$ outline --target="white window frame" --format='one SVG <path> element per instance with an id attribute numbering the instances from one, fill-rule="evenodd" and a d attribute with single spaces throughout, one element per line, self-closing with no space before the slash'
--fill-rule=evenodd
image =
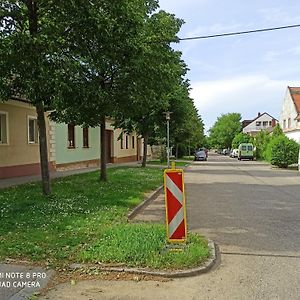
<path id="1" fill-rule="evenodd" d="M 28 144 L 32 145 L 37 144 L 38 144 L 39 140 L 38 136 L 38 132 L 37 117 L 35 116 L 28 115 L 27 118 L 27 138 Z M 36 122 L 35 129 L 36 131 L 34 135 L 36 136 L 36 140 L 34 141 L 30 141 L 30 135 L 29 128 L 30 130 L 29 123 L 30 120 L 35 120 Z"/>
<path id="2" fill-rule="evenodd" d="M 1 136 L 0 137 L 0 146 L 3 145 L 9 145 L 9 118 L 8 120 L 9 116 L 8 112 L 4 111 L 0 111 L 0 114 L 5 115 L 6 119 L 6 141 L 4 144 L 1 140 Z M 1 135 L 1 131 L 0 134 Z"/>

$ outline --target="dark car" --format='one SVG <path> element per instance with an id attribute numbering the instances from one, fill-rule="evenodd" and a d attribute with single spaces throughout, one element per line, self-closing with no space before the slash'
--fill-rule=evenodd
<path id="1" fill-rule="evenodd" d="M 206 153 L 205 149 L 200 149 L 196 151 L 195 154 L 195 161 L 206 161 L 207 159 L 207 151 Z"/>

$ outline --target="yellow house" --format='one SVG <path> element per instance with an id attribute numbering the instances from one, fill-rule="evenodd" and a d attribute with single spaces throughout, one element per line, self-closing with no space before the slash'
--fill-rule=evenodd
<path id="1" fill-rule="evenodd" d="M 0 179 L 14 177 L 40 174 L 39 140 L 38 135 L 37 118 L 35 108 L 25 100 L 11 100 L 0 104 Z M 49 166 L 51 171 L 98 166 L 100 162 L 100 131 L 99 127 L 93 128 L 84 128 L 69 124 L 57 123 L 53 122 L 46 118 Z M 135 133 L 129 134 L 122 133 L 121 129 L 114 129 L 112 125 L 112 121 L 107 120 L 106 125 L 107 151 L 107 163 L 117 163 L 135 161 L 140 160 L 141 152 L 141 140 Z"/>
<path id="2" fill-rule="evenodd" d="M 0 103 L 0 179 L 5 178 L 37 174 L 40 172 L 39 157 L 39 149 L 38 132 L 36 111 L 34 107 L 24 100 L 11 100 L 4 103 Z M 53 160 L 50 164 L 50 169 L 54 169 Z M 47 130 L 49 132 L 49 122 L 46 122 Z"/>

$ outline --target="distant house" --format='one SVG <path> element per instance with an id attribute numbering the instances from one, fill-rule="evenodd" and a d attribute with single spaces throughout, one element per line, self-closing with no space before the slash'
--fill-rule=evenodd
<path id="1" fill-rule="evenodd" d="M 300 143 L 300 87 L 287 87 L 287 88 L 280 116 L 280 125 L 282 129 L 286 136 L 290 138 L 295 140 L 296 142 Z"/>
<path id="2" fill-rule="evenodd" d="M 242 121 L 242 127 L 243 133 L 245 133 L 249 135 L 254 136 L 262 130 L 266 131 L 271 132 L 278 122 L 279 121 L 272 116 L 265 112 L 263 113 L 258 113 L 257 117 L 252 120 L 246 120 Z"/>
<path id="3" fill-rule="evenodd" d="M 18 99 L 0 103 L 0 179 L 20 176 L 35 175 L 40 174 L 40 167 L 39 144 L 37 118 L 35 107 L 25 100 Z M 50 171 L 98 166 L 100 162 L 100 128 L 83 128 L 72 124 L 56 123 L 49 120 L 46 113 L 46 126 L 48 146 L 48 154 Z M 108 163 L 115 163 L 136 161 L 141 159 L 142 139 L 135 133 L 130 134 L 122 133 L 122 129 L 113 129 L 111 120 L 106 120 L 106 128 L 107 148 L 106 150 Z"/>

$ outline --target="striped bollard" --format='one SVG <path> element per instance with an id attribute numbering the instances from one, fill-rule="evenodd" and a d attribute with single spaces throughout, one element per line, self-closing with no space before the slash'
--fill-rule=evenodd
<path id="1" fill-rule="evenodd" d="M 183 170 L 179 169 L 168 169 L 164 171 L 164 187 L 165 193 L 166 215 L 167 238 L 170 243 L 181 243 L 187 241 L 187 233 L 186 210 L 185 198 L 184 185 Z"/>

